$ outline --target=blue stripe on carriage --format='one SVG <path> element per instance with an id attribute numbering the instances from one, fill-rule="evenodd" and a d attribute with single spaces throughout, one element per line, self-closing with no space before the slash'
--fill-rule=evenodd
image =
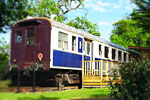
<path id="1" fill-rule="evenodd" d="M 61 51 L 55 50 L 53 52 L 53 66 L 57 66 L 68 67 L 78 68 L 82 68 L 82 55 L 75 54 Z"/>
<path id="2" fill-rule="evenodd" d="M 85 55 L 84 56 L 84 61 L 86 61 L 90 60 L 90 57 Z"/>
<path id="3" fill-rule="evenodd" d="M 102 60 L 99 58 L 95 58 L 95 60 Z"/>

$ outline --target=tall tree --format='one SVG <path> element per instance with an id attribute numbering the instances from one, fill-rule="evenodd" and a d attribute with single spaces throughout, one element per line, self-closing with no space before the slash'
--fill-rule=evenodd
<path id="1" fill-rule="evenodd" d="M 54 18 L 54 20 L 56 20 L 60 22 L 64 22 L 64 21 L 69 25 L 78 29 L 80 29 L 89 33 L 92 34 L 99 36 L 100 36 L 100 32 L 98 30 L 99 28 L 97 24 L 91 22 L 86 19 L 86 15 L 80 18 L 81 17 L 78 17 L 68 22 L 67 23 L 67 19 L 66 14 L 71 11 L 74 10 L 78 9 L 83 8 L 83 0 L 55 0 L 57 1 L 51 0 L 37 0 L 36 2 L 32 1 L 31 0 L 31 5 L 29 9 L 29 15 L 32 16 L 46 17 L 50 18 L 52 14 L 53 15 L 57 15 Z"/>
<path id="2" fill-rule="evenodd" d="M 87 17 L 87 13 L 86 12 L 85 16 L 80 17 L 76 17 L 76 18 L 67 23 L 68 25 L 74 27 L 78 29 L 80 29 L 91 34 L 98 36 L 100 36 L 99 27 L 96 23 L 93 23 L 87 20 L 86 15 Z"/>
<path id="3" fill-rule="evenodd" d="M 144 31 L 146 31 L 150 33 L 150 22 L 149 24 L 150 20 L 150 0 L 133 0 L 133 3 L 135 3 L 137 7 L 135 10 L 133 10 L 132 14 L 131 12 L 132 19 L 138 21 L 138 25 L 141 27 L 143 27 Z"/>
<path id="4" fill-rule="evenodd" d="M 67 17 L 65 15 L 69 12 L 73 10 L 75 10 L 83 7 L 83 0 L 38 0 L 36 1 L 32 0 L 30 4 L 32 5 L 29 8 L 29 15 L 32 16 L 46 17 L 50 18 L 52 16 L 50 15 L 55 15 L 56 17 L 54 19 L 60 22 L 64 22 L 62 21 L 66 20 Z"/>
<path id="5" fill-rule="evenodd" d="M 2 2 L 0 4 L 2 7 L 0 8 L 1 16 L 0 16 L 2 20 L 1 21 L 0 28 L 0 32 L 4 32 L 4 27 L 8 26 L 10 27 L 13 21 L 14 23 L 17 19 L 18 20 L 22 19 L 28 16 L 46 17 L 51 18 L 51 15 L 55 15 L 54 20 L 56 20 L 60 22 L 65 22 L 67 21 L 67 17 L 66 14 L 71 11 L 74 10 L 79 9 L 84 7 L 83 5 L 83 1 L 85 0 L 35 0 L 37 1 L 33 0 L 2 0 Z M 75 19 L 68 22 L 68 25 L 72 26 L 76 28 L 81 29 L 87 32 L 95 35 L 100 36 L 100 32 L 98 30 L 99 28 L 97 24 L 90 22 L 86 19 L 86 16 L 82 16 L 84 17 L 78 17 Z M 4 12 L 3 10 L 4 8 Z"/>
<path id="6" fill-rule="evenodd" d="M 146 42 L 149 38 L 149 33 L 147 33 L 143 34 L 143 28 L 139 27 L 138 28 L 138 23 L 134 20 L 132 20 L 128 18 L 129 19 L 123 19 L 117 22 L 116 22 L 113 24 L 114 28 L 112 31 L 112 33 L 111 38 L 110 38 L 112 42 L 120 45 L 125 47 L 132 46 L 150 46 L 150 44 Z"/>
<path id="7" fill-rule="evenodd" d="M 9 28 L 12 24 L 14 22 L 18 20 L 22 19 L 27 16 L 27 0 L 0 0 L 0 33 L 2 32 L 6 32 L 7 28 Z"/>
<path id="8" fill-rule="evenodd" d="M 132 19 L 137 21 L 138 22 L 138 26 L 143 28 L 143 34 L 148 33 L 150 33 L 150 4 L 150 0 L 133 0 L 133 4 L 134 2 L 137 6 L 137 9 L 133 10 L 132 14 L 131 12 Z M 146 40 L 147 44 L 150 44 L 150 34 L 149 35 L 149 39 Z"/>

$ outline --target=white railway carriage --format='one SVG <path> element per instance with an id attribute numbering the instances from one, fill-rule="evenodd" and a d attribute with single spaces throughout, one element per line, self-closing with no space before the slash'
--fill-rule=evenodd
<path id="1" fill-rule="evenodd" d="M 41 81 L 45 82 L 44 80 L 56 79 L 56 82 L 59 77 L 60 77 L 60 72 L 63 76 L 64 82 L 66 82 L 70 84 L 79 83 L 79 76 L 81 76 L 82 65 L 82 61 L 89 60 L 107 60 L 117 62 L 127 62 L 129 59 L 129 55 L 132 53 L 138 54 L 138 52 L 133 51 L 112 43 L 93 35 L 87 33 L 83 31 L 69 26 L 47 18 L 34 17 L 36 18 L 25 19 L 17 22 L 13 25 L 11 36 L 11 41 L 10 64 L 13 65 L 18 65 L 19 68 L 23 71 L 29 68 L 36 63 L 39 66 L 44 68 L 44 71 L 38 70 L 37 75 L 38 80 L 43 80 Z M 41 82 L 38 83 L 41 84 Z"/>
<path id="2" fill-rule="evenodd" d="M 82 61 L 85 60 L 106 60 L 120 62 L 126 62 L 130 59 L 129 58 L 130 53 L 138 53 L 138 52 L 130 50 L 126 48 L 122 47 L 118 45 L 107 41 L 97 36 L 92 35 L 87 33 L 83 31 L 69 26 L 58 22 L 53 20 L 51 20 L 52 26 L 51 47 L 51 58 L 53 58 L 51 64 L 51 68 L 67 69 L 76 70 L 81 70 Z"/>

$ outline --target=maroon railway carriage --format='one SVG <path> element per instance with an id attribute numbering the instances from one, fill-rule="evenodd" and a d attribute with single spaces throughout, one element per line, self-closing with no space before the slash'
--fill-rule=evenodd
<path id="1" fill-rule="evenodd" d="M 52 85 L 56 84 L 56 82 L 60 77 L 60 73 L 62 73 L 64 78 L 65 79 L 64 82 L 67 83 L 69 82 L 66 82 L 72 80 L 72 84 L 77 83 L 79 83 L 79 75 L 75 73 L 78 73 L 82 71 L 63 70 L 57 69 L 50 69 L 50 64 L 51 60 L 50 56 L 51 44 L 51 32 L 52 26 L 51 28 L 51 23 L 50 19 L 46 18 L 30 18 L 32 19 L 27 19 L 19 21 L 14 24 L 12 28 L 11 36 L 11 40 L 10 59 L 10 64 L 11 64 L 13 68 L 12 73 L 12 84 L 16 85 L 17 83 L 17 70 L 15 69 L 19 68 L 21 71 L 21 77 L 20 82 L 21 80 L 21 85 L 32 85 L 32 66 L 38 66 L 38 70 L 36 72 L 36 85 L 44 85 L 45 87 L 45 84 Z M 68 77 L 68 75 L 76 77 L 76 80 L 73 81 L 72 79 L 67 79 L 64 77 Z M 65 73 L 69 73 L 70 74 L 65 74 Z"/>

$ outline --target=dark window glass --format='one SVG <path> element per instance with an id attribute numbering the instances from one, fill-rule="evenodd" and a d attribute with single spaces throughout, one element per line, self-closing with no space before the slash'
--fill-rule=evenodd
<path id="1" fill-rule="evenodd" d="M 102 54 L 101 45 L 99 45 L 99 55 L 101 55 Z"/>
<path id="2" fill-rule="evenodd" d="M 105 46 L 105 58 L 109 58 L 108 57 L 109 50 L 108 47 Z"/>
<path id="3" fill-rule="evenodd" d="M 118 51 L 118 60 L 121 61 L 122 60 L 122 56 L 121 51 Z"/>
<path id="4" fill-rule="evenodd" d="M 27 45 L 33 45 L 35 40 L 35 30 L 33 29 L 28 29 L 27 32 Z"/>
<path id="5" fill-rule="evenodd" d="M 75 51 L 76 49 L 76 37 L 74 36 L 72 36 L 72 51 Z"/>
<path id="6" fill-rule="evenodd" d="M 126 58 L 127 54 L 125 52 L 124 54 L 124 62 L 126 62 Z"/>
<path id="7" fill-rule="evenodd" d="M 116 50 L 114 49 L 112 49 L 112 59 L 115 59 L 116 55 Z"/>
<path id="8" fill-rule="evenodd" d="M 128 57 L 129 61 L 130 61 L 132 57 L 131 53 L 130 55 L 129 53 L 129 59 Z"/>
<path id="9" fill-rule="evenodd" d="M 16 34 L 16 40 L 18 43 L 22 42 L 22 31 L 17 31 Z"/>
<path id="10" fill-rule="evenodd" d="M 87 42 L 87 54 L 90 55 L 90 43 Z"/>

